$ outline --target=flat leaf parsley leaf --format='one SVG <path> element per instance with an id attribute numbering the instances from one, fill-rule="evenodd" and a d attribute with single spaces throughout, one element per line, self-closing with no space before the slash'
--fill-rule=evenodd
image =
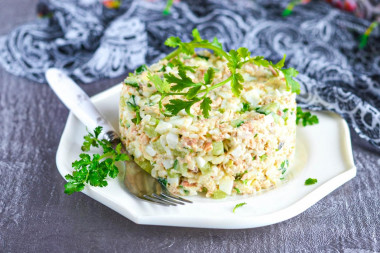
<path id="1" fill-rule="evenodd" d="M 207 119 L 210 115 L 212 101 L 208 96 L 211 91 L 225 85 L 230 84 L 232 93 L 239 98 L 243 89 L 244 80 L 243 75 L 238 71 L 247 63 L 252 63 L 258 66 L 269 68 L 274 76 L 279 76 L 280 71 L 284 75 L 287 87 L 293 92 L 299 93 L 300 89 L 300 85 L 293 79 L 298 73 L 294 68 L 282 69 L 285 63 L 286 54 L 276 65 L 270 61 L 265 60 L 263 56 L 256 56 L 252 57 L 248 48 L 242 47 L 235 50 L 233 49 L 228 52 L 224 50 L 222 44 L 215 37 L 211 42 L 202 38 L 198 30 L 192 30 L 193 40 L 189 42 L 184 42 L 178 37 L 170 37 L 165 41 L 165 45 L 176 49 L 165 57 L 164 59 L 168 61 L 167 65 L 163 67 L 161 71 L 166 71 L 166 66 L 170 66 L 170 68 L 177 68 L 178 71 L 167 73 L 162 77 L 148 73 L 148 78 L 155 86 L 158 92 L 161 96 L 159 103 L 160 112 L 166 116 L 175 116 L 182 110 L 186 111 L 188 115 L 193 116 L 190 112 L 191 107 L 196 103 L 200 101 L 200 108 L 203 116 Z M 193 56 L 198 54 L 194 53 L 196 48 L 201 48 L 213 51 L 216 56 L 224 59 L 231 74 L 223 80 L 219 82 L 214 82 L 215 69 L 210 68 L 204 73 L 203 80 L 199 82 L 194 82 L 190 75 L 187 74 L 187 71 L 195 73 L 196 66 L 187 66 L 181 60 L 180 55 L 183 54 Z M 136 74 L 148 69 L 143 66 L 136 70 Z M 251 110 L 246 105 L 242 110 Z M 171 96 L 168 102 L 164 98 Z M 171 98 L 174 96 L 182 96 L 178 98 Z M 135 85 L 131 80 L 130 85 Z"/>
<path id="2" fill-rule="evenodd" d="M 185 109 L 186 112 L 190 115 L 191 115 L 190 109 L 193 104 L 199 101 L 200 100 L 194 99 L 189 101 L 185 101 L 180 99 L 173 99 L 169 101 L 170 103 L 165 105 L 165 107 L 171 114 L 172 115 L 177 115 L 181 110 Z"/>
<path id="3" fill-rule="evenodd" d="M 284 75 L 286 81 L 287 87 L 291 89 L 291 91 L 297 94 L 301 93 L 300 92 L 300 87 L 299 83 L 294 80 L 293 77 L 297 76 L 299 73 L 298 71 L 293 68 L 289 68 L 287 69 L 283 69 L 281 70 Z"/>
<path id="4" fill-rule="evenodd" d="M 240 203 L 234 206 L 236 207 L 233 208 L 233 212 L 234 214 L 236 209 L 241 207 L 247 204 L 246 202 L 241 202 L 243 203 Z"/>
<path id="5" fill-rule="evenodd" d="M 301 107 L 297 107 L 296 120 L 296 124 L 298 125 L 301 120 L 303 126 L 318 124 L 319 122 L 319 120 L 317 116 L 315 115 L 313 115 L 309 112 L 303 112 L 303 109 L 302 111 Z"/>
<path id="6" fill-rule="evenodd" d="M 211 109 L 211 104 L 212 102 L 210 98 L 208 97 L 206 97 L 202 102 L 200 105 L 200 107 L 205 118 L 208 118 L 209 117 L 209 113 Z"/>
<path id="7" fill-rule="evenodd" d="M 79 155 L 80 159 L 73 162 L 71 166 L 75 169 L 72 174 L 67 174 L 65 177 L 67 181 L 64 192 L 69 195 L 75 192 L 81 192 L 84 188 L 85 184 L 89 184 L 93 186 L 103 187 L 108 185 L 107 180 L 106 182 L 107 177 L 114 178 L 118 175 L 119 171 L 115 163 L 118 161 L 125 161 L 130 158 L 125 153 L 121 153 L 122 146 L 120 142 L 114 150 L 111 143 L 105 139 L 100 140 L 99 137 L 103 127 L 96 127 L 93 134 L 89 132 L 84 138 L 84 142 L 82 148 L 83 151 L 90 151 L 91 147 L 103 147 L 103 154 L 93 154 L 92 159 L 89 154 L 83 153 Z"/>
<path id="8" fill-rule="evenodd" d="M 243 75 L 238 71 L 247 63 L 252 63 L 258 66 L 266 67 L 270 69 L 274 76 L 279 76 L 280 71 L 283 73 L 288 89 L 299 94 L 300 86 L 293 78 L 299 73 L 294 68 L 282 69 L 285 63 L 285 55 L 279 62 L 275 64 L 269 61 L 265 60 L 263 56 L 257 56 L 251 57 L 251 53 L 248 48 L 242 47 L 236 50 L 232 49 L 227 53 L 223 48 L 221 43 L 215 38 L 211 41 L 206 40 L 201 37 L 198 29 L 192 30 L 193 40 L 189 42 L 184 42 L 178 37 L 170 37 L 165 41 L 165 45 L 176 49 L 165 57 L 164 59 L 168 61 L 168 66 L 177 67 L 179 72 L 165 73 L 163 81 L 159 76 L 148 75 L 148 78 L 153 82 L 161 96 L 159 106 L 161 113 L 167 116 L 174 116 L 184 109 L 191 117 L 190 109 L 196 102 L 200 102 L 202 114 L 206 118 L 210 116 L 211 104 L 211 99 L 207 96 L 211 91 L 225 85 L 230 84 L 232 92 L 236 97 L 240 97 L 243 87 L 244 80 Z M 195 72 L 196 66 L 187 66 L 181 61 L 179 56 L 182 54 L 194 56 L 196 48 L 201 48 L 213 51 L 215 55 L 224 59 L 231 74 L 223 80 L 219 82 L 214 82 L 215 70 L 211 67 L 205 73 L 201 82 L 194 82 L 191 77 L 187 75 L 186 71 Z M 168 104 L 163 105 L 164 98 L 168 96 L 183 96 L 177 99 L 170 99 Z M 250 108 L 242 108 L 246 110 Z"/>

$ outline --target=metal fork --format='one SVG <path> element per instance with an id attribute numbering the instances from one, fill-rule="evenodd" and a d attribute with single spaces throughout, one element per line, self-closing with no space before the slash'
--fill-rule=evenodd
<path id="1" fill-rule="evenodd" d="M 51 88 L 60 99 L 82 123 L 86 125 L 88 129 L 94 130 L 97 126 L 102 126 L 103 128 L 100 138 L 103 138 L 109 141 L 115 146 L 120 143 L 122 143 L 119 136 L 112 126 L 100 113 L 95 107 L 88 96 L 75 82 L 59 69 L 51 68 L 46 71 L 45 76 Z M 186 203 L 192 203 L 191 201 L 171 194 L 163 183 L 154 178 L 140 167 L 131 159 L 125 163 L 125 173 L 124 184 L 131 194 L 145 201 L 161 205 L 168 206 L 184 205 Z M 127 153 L 127 152 L 123 144 L 123 151 Z"/>

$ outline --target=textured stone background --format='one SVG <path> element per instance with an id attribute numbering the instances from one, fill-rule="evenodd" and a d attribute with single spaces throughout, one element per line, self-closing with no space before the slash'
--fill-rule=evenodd
<path id="1" fill-rule="evenodd" d="M 352 133 L 354 157 L 358 170 L 357 177 L 344 185 L 298 216 L 282 223 L 256 229 L 236 230 L 218 230 L 145 226 L 137 225 L 108 208 L 82 194 L 67 196 L 63 193 L 63 180 L 55 166 L 55 155 L 59 140 L 69 111 L 59 102 L 48 86 L 34 83 L 25 79 L 13 76 L 0 69 L 0 252 L 101 252 L 105 251 L 124 252 L 272 252 L 284 251 L 380 252 L 380 160 L 379 151 L 372 148 Z M 18 25 L 35 18 L 35 6 L 38 0 L 1 0 L 0 5 L 0 34 L 5 34 Z M 88 94 L 93 95 L 111 86 L 122 78 L 102 81 L 82 86 Z"/>

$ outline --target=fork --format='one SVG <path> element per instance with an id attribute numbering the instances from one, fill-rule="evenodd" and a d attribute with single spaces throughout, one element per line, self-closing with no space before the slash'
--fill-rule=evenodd
<path id="1" fill-rule="evenodd" d="M 110 122 L 105 119 L 96 108 L 86 93 L 69 77 L 62 71 L 54 68 L 53 68 L 51 68 L 46 71 L 45 75 L 48 83 L 52 89 L 59 98 L 84 125 L 89 129 L 94 129 L 98 126 L 104 127 L 99 137 L 100 138 L 105 139 L 111 142 L 114 148 L 120 143 L 122 143 L 120 137 L 110 123 Z M 188 200 L 170 193 L 165 185 L 160 181 L 154 178 L 140 167 L 131 159 L 125 163 L 125 171 L 124 184 L 131 194 L 145 201 L 161 205 L 168 206 L 184 205 L 186 203 L 193 203 Z M 123 144 L 122 145 L 122 151 L 128 154 Z"/>

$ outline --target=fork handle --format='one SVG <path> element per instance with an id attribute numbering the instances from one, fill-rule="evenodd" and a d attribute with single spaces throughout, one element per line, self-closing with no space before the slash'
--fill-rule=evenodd
<path id="1" fill-rule="evenodd" d="M 71 111 L 88 129 L 90 131 L 94 130 L 95 128 L 99 126 L 103 127 L 103 130 L 101 134 L 100 138 L 104 138 L 111 141 L 118 136 L 115 130 L 112 126 L 109 121 L 104 118 L 91 101 L 87 94 L 68 76 L 61 70 L 55 68 L 51 68 L 46 71 L 45 75 L 48 83 L 52 89 L 59 98 Z"/>

